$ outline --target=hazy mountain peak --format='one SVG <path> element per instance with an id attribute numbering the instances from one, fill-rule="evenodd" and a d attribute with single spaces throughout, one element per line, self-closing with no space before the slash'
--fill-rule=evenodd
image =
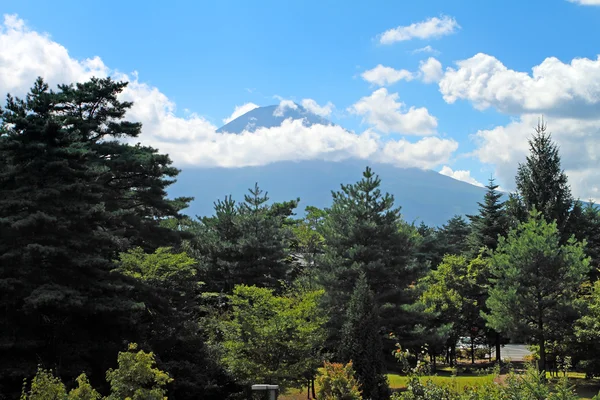
<path id="1" fill-rule="evenodd" d="M 329 120 L 311 112 L 302 106 L 294 102 L 290 101 L 277 105 L 273 105 L 256 108 L 229 122 L 217 130 L 218 134 L 225 132 L 239 134 L 245 130 L 253 133 L 257 128 L 271 128 L 281 126 L 284 120 L 289 119 L 297 120 L 301 119 L 306 126 L 321 124 L 322 125 L 333 125 Z"/>

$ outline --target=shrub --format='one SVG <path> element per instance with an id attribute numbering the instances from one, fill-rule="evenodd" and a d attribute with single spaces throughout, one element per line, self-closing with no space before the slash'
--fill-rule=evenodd
<path id="1" fill-rule="evenodd" d="M 338 363 L 331 363 L 325 362 L 323 370 L 317 378 L 318 396 L 318 400 L 363 400 L 359 388 L 358 382 L 355 377 L 351 361 L 345 365 Z"/>

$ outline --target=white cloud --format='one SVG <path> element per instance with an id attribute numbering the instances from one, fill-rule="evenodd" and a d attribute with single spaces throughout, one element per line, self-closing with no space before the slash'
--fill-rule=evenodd
<path id="1" fill-rule="evenodd" d="M 232 114 L 228 117 L 224 119 L 223 118 L 223 123 L 226 124 L 254 109 L 259 108 L 259 106 L 253 103 L 249 102 L 244 104 L 240 106 L 235 106 L 235 108 Z"/>
<path id="2" fill-rule="evenodd" d="M 411 107 L 407 110 L 405 104 L 398 101 L 399 94 L 395 93 L 389 94 L 386 88 L 380 88 L 368 96 L 362 98 L 356 103 L 349 108 L 350 112 L 364 117 L 364 121 L 372 125 L 378 130 L 384 133 L 396 133 L 412 135 L 430 135 L 435 133 L 437 126 L 437 119 L 429 114 L 428 110 L 423 107 L 419 108 Z"/>
<path id="3" fill-rule="evenodd" d="M 440 52 L 432 47 L 431 45 L 428 45 L 421 48 L 417 48 L 410 53 L 414 54 L 425 53 L 435 54 L 439 54 Z"/>
<path id="4" fill-rule="evenodd" d="M 421 77 L 424 83 L 428 83 L 439 82 L 443 75 L 442 65 L 436 58 L 430 57 L 425 61 L 421 61 L 419 69 Z"/>
<path id="5" fill-rule="evenodd" d="M 470 58 L 457 62 L 458 69 L 448 68 L 439 84 L 440 90 L 446 102 L 453 103 L 459 99 L 469 100 L 478 110 L 493 107 L 502 112 L 510 114 L 540 113 L 562 117 L 595 117 L 600 111 L 600 57 L 595 60 L 584 58 L 575 58 L 568 65 L 553 57 L 546 58 L 543 62 L 532 69 L 532 75 L 509 69 L 493 56 L 481 53 Z"/>
<path id="6" fill-rule="evenodd" d="M 440 174 L 448 176 L 454 179 L 462 181 L 480 187 L 484 187 L 484 185 L 471 176 L 471 172 L 468 170 L 454 170 L 448 166 L 444 165 L 442 169 L 439 172 Z"/>
<path id="7" fill-rule="evenodd" d="M 140 141 L 170 155 L 177 166 L 210 166 L 237 167 L 268 164 L 275 161 L 290 160 L 324 159 L 335 161 L 353 157 L 393 163 L 399 166 L 433 168 L 447 161 L 459 145 L 454 141 L 436 138 L 425 138 L 414 143 L 404 139 L 396 141 L 381 137 L 370 129 L 358 134 L 336 126 L 315 125 L 307 127 L 299 120 L 286 120 L 279 128 L 260 128 L 251 133 L 246 131 L 240 134 L 216 133 L 217 127 L 205 118 L 187 110 L 184 117 L 178 116 L 176 106 L 167 96 L 158 89 L 140 81 L 137 73 L 126 75 L 110 69 L 97 57 L 79 61 L 70 57 L 67 50 L 47 36 L 29 30 L 24 22 L 15 16 L 7 16 L 0 28 L 0 97 L 9 92 L 21 96 L 30 88 L 37 76 L 42 76 L 53 86 L 59 83 L 84 81 L 95 75 L 100 77 L 109 75 L 116 79 L 128 81 L 129 85 L 120 96 L 121 100 L 133 101 L 134 105 L 126 116 L 129 120 L 143 122 L 143 133 L 131 142 Z M 404 104 L 395 102 L 395 96 L 391 95 L 393 110 L 403 122 L 395 121 L 394 126 L 405 125 L 412 129 L 434 129 L 437 123 L 424 109 L 411 109 L 404 115 L 397 110 Z M 309 98 L 302 102 L 307 109 L 317 110 L 322 114 L 329 113 L 333 105 L 320 106 Z M 279 105 L 281 109 L 298 107 L 294 102 L 283 100 Z M 250 105 L 236 107 L 235 114 Z"/>
<path id="8" fill-rule="evenodd" d="M 71 59 L 66 48 L 51 40 L 49 36 L 32 31 L 27 27 L 23 20 L 14 15 L 4 15 L 3 24 L 0 24 L 0 93 L 5 94 L 10 91 L 13 95 L 24 96 L 38 76 L 43 76 L 49 84 L 54 85 L 67 82 L 82 82 L 94 76 L 106 76 L 110 71 L 98 56 L 80 61 Z"/>
<path id="9" fill-rule="evenodd" d="M 382 162 L 390 163 L 400 167 L 417 167 L 425 169 L 430 169 L 440 164 L 448 162 L 451 156 L 458 148 L 458 143 L 451 139 L 444 139 L 437 137 L 425 137 L 414 143 L 409 142 L 404 139 L 396 141 L 390 141 L 386 143 L 379 159 Z"/>
<path id="10" fill-rule="evenodd" d="M 280 103 L 273 113 L 274 116 L 279 117 L 283 117 L 286 109 L 291 109 L 295 110 L 299 107 L 291 100 L 287 100 L 281 99 Z"/>
<path id="11" fill-rule="evenodd" d="M 310 112 L 311 112 L 322 117 L 326 117 L 330 116 L 334 108 L 335 108 L 333 104 L 329 102 L 323 106 L 320 106 L 315 100 L 311 99 L 303 99 L 301 103 L 304 108 Z"/>
<path id="12" fill-rule="evenodd" d="M 414 78 L 413 74 L 409 71 L 404 69 L 399 70 L 379 64 L 374 68 L 366 71 L 361 74 L 361 77 L 366 81 L 370 83 L 375 84 L 379 86 L 388 86 L 393 84 L 401 80 L 412 81 Z"/>
<path id="13" fill-rule="evenodd" d="M 454 18 L 447 16 L 441 16 L 441 18 L 436 17 L 430 18 L 424 21 L 412 24 L 408 26 L 399 26 L 396 28 L 390 29 L 379 36 L 379 40 L 381 44 L 391 44 L 397 42 L 410 40 L 414 38 L 423 39 L 439 37 L 454 33 L 460 26 Z"/>
<path id="14" fill-rule="evenodd" d="M 575 3 L 581 5 L 587 6 L 591 5 L 592 6 L 600 6 L 600 0 L 567 0 L 570 2 Z"/>
<path id="15" fill-rule="evenodd" d="M 600 201 L 600 144 L 600 119 L 550 118 L 546 120 L 548 126 L 548 130 L 559 146 L 562 162 L 562 166 L 567 174 L 574 195 L 585 200 L 592 198 L 596 201 Z M 527 139 L 531 138 L 538 121 L 538 115 L 526 114 L 505 126 L 499 126 L 489 130 L 481 130 L 472 136 L 478 147 L 473 153 L 481 162 L 494 165 L 497 176 L 507 190 L 514 190 L 514 180 L 518 164 L 524 162 L 529 151 Z"/>

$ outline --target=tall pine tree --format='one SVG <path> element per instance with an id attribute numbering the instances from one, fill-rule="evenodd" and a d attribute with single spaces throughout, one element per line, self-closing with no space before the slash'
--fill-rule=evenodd
<path id="1" fill-rule="evenodd" d="M 498 187 L 495 183 L 494 179 L 490 177 L 483 203 L 478 202 L 480 212 L 476 215 L 467 215 L 471 223 L 471 234 L 469 238 L 469 245 L 473 254 L 477 254 L 483 248 L 491 250 L 495 250 L 500 236 L 506 236 L 509 228 L 507 215 L 505 209 L 505 204 L 501 200 L 503 194 L 497 191 Z"/>
<path id="2" fill-rule="evenodd" d="M 40 362 L 66 378 L 74 378 L 85 370 L 93 381 L 103 382 L 104 372 L 113 361 L 124 340 L 134 340 L 143 335 L 139 328 L 146 325 L 145 304 L 137 297 L 145 288 L 134 280 L 111 272 L 113 258 L 132 243 L 152 247 L 160 243 L 177 243 L 179 235 L 159 225 L 161 217 L 178 217 L 179 207 L 185 204 L 187 199 L 169 201 L 164 190 L 178 171 L 170 167 L 170 160 L 153 149 L 116 142 L 118 137 L 136 137 L 142 125 L 123 120 L 132 103 L 120 102 L 117 97 L 127 84 L 105 79 L 96 79 L 74 86 L 61 85 L 55 93 L 39 78 L 24 100 L 8 96 L 6 107 L 0 110 L 0 158 L 3 164 L 0 176 L 0 327 L 0 392 L 11 393 L 20 390 L 22 378 L 33 373 Z M 146 293 L 146 300 L 154 302 L 152 293 Z"/>
<path id="3" fill-rule="evenodd" d="M 343 322 L 350 296 L 361 272 L 365 274 L 369 286 L 375 293 L 375 302 L 382 310 L 382 317 L 386 322 L 386 328 L 393 330 L 404 325 L 400 320 L 405 315 L 401 309 L 402 304 L 408 302 L 406 288 L 415 279 L 415 272 L 410 265 L 413 249 L 413 232 L 402 219 L 399 208 L 394 208 L 394 198 L 389 194 L 382 195 L 380 188 L 380 179 L 367 167 L 361 180 L 355 184 L 341 185 L 341 190 L 333 193 L 333 203 L 323 224 L 323 236 L 326 244 L 324 254 L 319 258 L 320 280 L 327 291 L 327 303 L 330 313 L 331 341 L 336 342 Z"/>
<path id="4" fill-rule="evenodd" d="M 519 222 L 524 222 L 529 216 L 529 212 L 534 209 L 539 210 L 548 222 L 555 221 L 564 241 L 574 232 L 568 232 L 566 228 L 574 200 L 571 193 L 567 177 L 561 166 L 561 160 L 558 147 L 547 131 L 547 125 L 542 120 L 535 129 L 535 134 L 529 142 L 530 148 L 530 153 L 527 157 L 525 163 L 519 165 L 516 177 L 516 195 L 511 200 L 511 210 L 513 215 L 513 219 Z"/>
<path id="5" fill-rule="evenodd" d="M 389 389 L 387 379 L 384 373 L 384 367 L 382 355 L 382 340 L 379 328 L 380 324 L 377 307 L 374 300 L 373 294 L 369 288 L 365 274 L 361 273 L 358 278 L 349 305 L 346 316 L 346 321 L 343 327 L 340 354 L 344 362 L 352 361 L 361 390 L 364 399 L 377 400 L 389 398 Z"/>

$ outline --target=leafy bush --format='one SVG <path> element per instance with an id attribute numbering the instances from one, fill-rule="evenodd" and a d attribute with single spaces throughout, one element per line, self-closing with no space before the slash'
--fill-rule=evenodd
<path id="1" fill-rule="evenodd" d="M 166 391 L 163 387 L 172 380 L 167 373 L 161 371 L 155 367 L 154 353 L 147 353 L 141 350 L 136 352 L 137 344 L 129 344 L 129 352 L 120 352 L 118 356 L 118 368 L 109 370 L 106 375 L 111 387 L 111 393 L 108 397 L 104 398 L 91 386 L 86 375 L 82 373 L 77 379 L 77 386 L 67 393 L 65 386 L 61 380 L 50 371 L 40 367 L 32 380 L 28 392 L 26 380 L 24 383 L 20 400 L 124 400 L 166 400 Z"/>
<path id="2" fill-rule="evenodd" d="M 515 399 L 524 400 L 536 400 L 540 399 L 553 400 L 575 400 L 579 399 L 565 375 L 554 384 L 549 384 L 532 364 L 522 376 L 511 372 L 503 386 L 495 383 L 487 384 L 477 387 L 466 387 L 462 393 L 453 392 L 450 388 L 434 384 L 430 379 L 425 382 L 416 375 L 411 376 L 406 392 L 393 394 L 391 400 L 511 400 Z M 600 400 L 598 396 L 594 400 Z"/>
<path id="3" fill-rule="evenodd" d="M 319 388 L 318 393 L 318 399 L 323 400 L 362 400 L 358 382 L 355 377 L 351 361 L 345 365 L 338 363 L 331 363 L 325 362 L 323 370 L 317 378 L 316 384 Z"/>

